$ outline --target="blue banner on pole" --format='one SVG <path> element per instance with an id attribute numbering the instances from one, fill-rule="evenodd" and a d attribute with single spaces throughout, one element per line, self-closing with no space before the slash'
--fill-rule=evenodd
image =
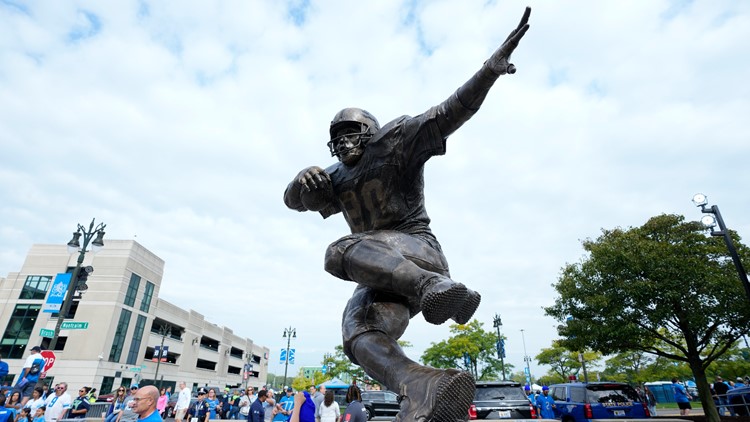
<path id="1" fill-rule="evenodd" d="M 52 313 L 58 313 L 62 306 L 72 275 L 71 273 L 58 273 L 56 276 L 49 293 L 47 300 L 43 306 L 43 312 Z"/>
<path id="2" fill-rule="evenodd" d="M 295 349 L 290 349 L 289 352 L 289 362 L 290 364 L 294 364 L 295 362 Z"/>
<path id="3" fill-rule="evenodd" d="M 284 363 L 285 362 L 287 358 L 286 349 L 281 349 L 280 356 L 280 363 Z"/>

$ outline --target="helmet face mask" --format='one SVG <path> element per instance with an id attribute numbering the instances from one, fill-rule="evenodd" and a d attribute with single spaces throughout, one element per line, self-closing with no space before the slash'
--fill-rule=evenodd
<path id="1" fill-rule="evenodd" d="M 341 161 L 343 155 L 347 155 L 351 152 L 357 149 L 364 149 L 364 147 L 369 140 L 380 128 L 378 121 L 373 115 L 366 111 L 358 108 L 347 108 L 340 111 L 336 114 L 331 122 L 329 131 L 330 135 L 330 140 L 327 144 L 332 156 L 336 157 Z M 340 148 L 340 143 L 356 137 L 347 148 Z"/>

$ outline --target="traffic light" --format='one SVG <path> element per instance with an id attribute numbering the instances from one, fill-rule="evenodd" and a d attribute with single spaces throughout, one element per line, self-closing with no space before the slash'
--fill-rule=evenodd
<path id="1" fill-rule="evenodd" d="M 87 266 L 85 267 L 81 267 L 79 271 L 77 280 L 76 285 L 76 290 L 80 291 L 84 291 L 88 289 L 86 282 L 89 276 L 94 270 L 92 266 Z"/>

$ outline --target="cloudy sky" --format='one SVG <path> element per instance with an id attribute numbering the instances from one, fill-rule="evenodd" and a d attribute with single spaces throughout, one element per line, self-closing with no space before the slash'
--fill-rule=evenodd
<path id="1" fill-rule="evenodd" d="M 297 365 L 316 365 L 340 340 L 341 310 L 355 285 L 330 277 L 322 268 L 325 246 L 349 231 L 342 218 L 288 211 L 281 200 L 285 186 L 302 167 L 333 163 L 326 147 L 328 124 L 339 109 L 355 105 L 371 111 L 383 124 L 403 114 L 416 115 L 445 99 L 477 70 L 516 25 L 526 5 L 532 6 L 531 28 L 513 56 L 518 73 L 499 79 L 479 113 L 448 140 L 448 154 L 428 161 L 425 174 L 427 207 L 456 279 L 481 292 L 484 299 L 476 315 L 491 330 L 493 314 L 501 314 L 509 363 L 522 368 L 524 349 L 533 357 L 556 337 L 555 322 L 541 310 L 554 302 L 553 285 L 563 265 L 582 259 L 581 239 L 597 236 L 602 228 L 638 226 L 660 213 L 677 213 L 697 221 L 701 214 L 689 200 L 699 191 L 720 207 L 727 224 L 742 236 L 750 236 L 750 147 L 746 126 L 750 112 L 750 3 L 730 1 L 579 1 L 573 2 L 465 0 L 351 2 L 342 0 L 122 2 L 0 0 L 0 275 L 19 270 L 30 247 L 37 243 L 66 243 L 78 223 L 87 225 L 94 218 L 107 224 L 107 239 L 134 239 L 166 261 L 161 297 L 195 310 L 272 350 L 270 370 L 283 373 L 278 357 L 284 327 L 296 327 Z M 407 353 L 417 359 L 426 347 L 449 336 L 448 326 L 431 326 L 417 315 L 404 337 L 415 345 Z M 532 364 L 532 373 L 540 376 L 546 369 Z M 195 290 L 207 292 L 197 302 Z"/>

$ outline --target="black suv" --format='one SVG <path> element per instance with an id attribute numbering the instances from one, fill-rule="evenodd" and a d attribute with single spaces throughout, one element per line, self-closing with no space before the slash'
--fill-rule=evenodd
<path id="1" fill-rule="evenodd" d="M 361 391 L 362 403 L 366 410 L 368 420 L 369 420 L 376 416 L 394 416 L 399 412 L 400 408 L 397 394 L 391 391 L 386 391 L 368 390 L 366 391 Z"/>
<path id="2" fill-rule="evenodd" d="M 535 417 L 536 413 L 524 392 L 520 383 L 512 381 L 476 381 L 476 387 L 475 396 L 473 404 L 476 409 L 476 419 L 531 419 Z"/>

